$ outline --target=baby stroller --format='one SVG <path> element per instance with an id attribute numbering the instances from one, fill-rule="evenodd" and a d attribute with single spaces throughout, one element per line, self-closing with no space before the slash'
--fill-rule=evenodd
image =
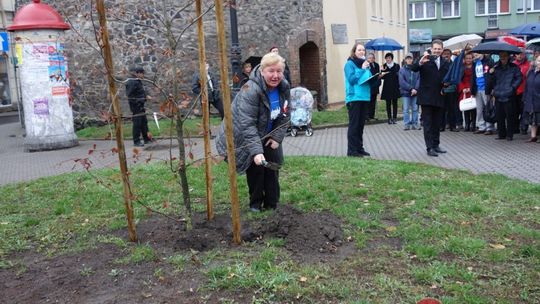
<path id="1" fill-rule="evenodd" d="M 297 136 L 298 131 L 305 131 L 306 136 L 313 136 L 313 131 L 311 123 L 312 115 L 312 107 L 314 102 L 313 97 L 309 90 L 305 88 L 301 87 L 294 87 L 290 92 L 291 99 L 290 108 L 290 120 L 291 124 L 290 129 L 290 135 L 293 137 Z"/>

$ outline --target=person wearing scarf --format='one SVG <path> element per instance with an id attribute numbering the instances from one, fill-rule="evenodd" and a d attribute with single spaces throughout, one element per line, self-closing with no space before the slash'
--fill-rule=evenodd
<path id="1" fill-rule="evenodd" d="M 351 53 L 344 67 L 346 96 L 345 101 L 348 112 L 349 120 L 347 136 L 348 141 L 347 156 L 356 157 L 371 156 L 364 148 L 363 143 L 363 131 L 369 108 L 371 93 L 370 79 L 371 75 L 369 62 L 365 58 L 365 49 L 363 45 L 356 42 L 351 51 Z"/>
<path id="2" fill-rule="evenodd" d="M 400 66 L 393 62 L 394 57 L 392 53 L 386 53 L 385 56 L 385 63 L 383 64 L 379 78 L 382 78 L 384 82 L 382 91 L 381 95 L 381 99 L 386 100 L 386 107 L 388 122 L 388 124 L 396 124 L 397 118 L 397 114 L 398 100 L 400 96 L 399 85 L 399 74 Z"/>

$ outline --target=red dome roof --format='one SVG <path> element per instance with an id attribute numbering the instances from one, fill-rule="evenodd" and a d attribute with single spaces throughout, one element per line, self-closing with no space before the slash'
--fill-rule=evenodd
<path id="1" fill-rule="evenodd" d="M 28 4 L 19 9 L 14 17 L 12 25 L 7 27 L 8 31 L 26 30 L 39 29 L 55 29 L 66 30 L 70 29 L 69 24 L 65 23 L 63 19 L 58 12 L 48 5 L 40 3 L 40 0 L 33 0 L 33 3 Z"/>

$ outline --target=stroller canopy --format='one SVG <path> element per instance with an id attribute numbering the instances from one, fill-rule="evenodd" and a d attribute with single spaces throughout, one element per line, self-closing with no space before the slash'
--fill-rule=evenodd
<path id="1" fill-rule="evenodd" d="M 294 109 L 300 108 L 307 109 L 311 109 L 313 105 L 314 101 L 313 97 L 310 91 L 307 89 L 303 87 L 294 87 L 296 88 L 292 88 L 290 92 L 291 104 L 290 106 Z"/>

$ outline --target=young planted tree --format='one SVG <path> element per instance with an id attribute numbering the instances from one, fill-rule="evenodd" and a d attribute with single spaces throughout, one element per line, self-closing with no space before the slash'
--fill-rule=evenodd
<path id="1" fill-rule="evenodd" d="M 178 6 L 178 1 L 164 0 L 156 0 L 149 3 L 141 3 L 133 1 L 118 1 L 106 9 L 108 23 L 117 25 L 122 24 L 132 26 L 138 29 L 136 37 L 153 43 L 143 48 L 131 41 L 121 41 L 117 38 L 111 38 L 111 45 L 120 51 L 123 56 L 137 56 L 144 57 L 149 56 L 155 59 L 149 65 L 154 73 L 154 77 L 143 80 L 148 84 L 154 87 L 161 97 L 161 115 L 165 116 L 173 121 L 174 135 L 178 143 L 178 157 L 174 156 L 171 150 L 169 163 L 171 170 L 178 178 L 179 186 L 181 190 L 187 230 L 192 228 L 192 212 L 189 185 L 187 175 L 188 159 L 193 159 L 191 153 L 185 148 L 189 146 L 189 134 L 184 134 L 184 122 L 192 113 L 199 98 L 193 102 L 182 80 L 184 76 L 179 66 L 192 63 L 192 59 L 186 59 L 188 52 L 182 48 L 182 40 L 189 29 L 205 15 L 213 9 L 213 5 L 198 8 L 198 12 L 194 12 L 195 1 L 185 1 L 182 6 Z M 79 10 L 90 9 L 90 12 L 82 13 L 91 24 L 96 37 L 101 37 L 103 33 L 103 26 L 98 27 L 94 21 L 93 13 L 95 9 L 93 1 L 89 1 L 89 5 L 78 7 Z M 105 72 L 110 73 L 113 80 L 122 84 L 121 75 L 113 75 L 115 63 L 111 58 L 111 63 L 107 63 L 108 58 L 104 55 L 105 62 Z M 103 54 L 104 48 L 102 39 L 98 39 L 97 49 Z M 81 41 L 93 46 L 82 33 L 78 33 Z M 213 156 L 208 150 L 205 156 L 207 165 Z M 210 191 L 208 208 L 211 208 L 211 195 Z M 111 30 L 111 37 L 116 36 L 114 30 Z M 103 0 L 97 3 L 104 6 Z M 117 113 L 109 116 L 116 118 Z M 210 136 L 208 130 L 204 136 Z M 209 184 L 212 176 L 208 176 Z M 113 105 L 113 111 L 118 109 Z M 116 138 L 120 137 L 116 131 Z M 208 217 L 211 218 L 211 209 Z M 110 93 L 116 97 L 116 93 Z"/>

